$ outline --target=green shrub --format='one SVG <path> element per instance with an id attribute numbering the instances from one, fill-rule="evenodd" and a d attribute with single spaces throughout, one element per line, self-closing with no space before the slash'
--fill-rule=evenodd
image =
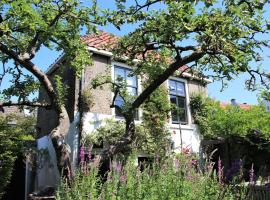
<path id="1" fill-rule="evenodd" d="M 9 115 L 7 116 L 0 116 L 0 173 L 0 200 L 5 192 L 6 187 L 10 181 L 11 176 L 14 163 L 18 155 L 23 152 L 26 148 L 25 142 L 33 139 L 33 137 L 35 130 L 33 123 L 35 123 L 35 117 L 19 117 L 15 115 Z"/>
<path id="2" fill-rule="evenodd" d="M 268 113 L 263 105 L 254 105 L 247 109 L 242 109 L 237 106 L 228 105 L 224 108 L 221 108 L 220 103 L 209 98 L 201 95 L 193 95 L 190 102 L 191 109 L 195 122 L 199 125 L 201 134 L 203 135 L 205 139 L 213 139 L 218 137 L 222 137 L 224 138 L 232 136 L 238 136 L 243 137 L 255 130 L 259 131 L 261 133 L 261 137 L 267 140 L 270 140 L 270 113 Z"/>

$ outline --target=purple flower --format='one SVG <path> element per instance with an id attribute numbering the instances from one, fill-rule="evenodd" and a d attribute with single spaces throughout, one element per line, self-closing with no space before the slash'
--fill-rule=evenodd
<path id="1" fill-rule="evenodd" d="M 223 182 L 223 173 L 222 162 L 219 156 L 218 165 L 218 179 L 220 184 L 224 183 Z"/>
<path id="2" fill-rule="evenodd" d="M 122 166 L 121 162 L 118 162 L 116 166 L 116 170 L 119 174 L 122 170 Z"/>
<path id="3" fill-rule="evenodd" d="M 198 160 L 194 159 L 191 160 L 191 165 L 195 167 L 199 166 L 198 165 Z"/>
<path id="4" fill-rule="evenodd" d="M 251 169 L 249 171 L 249 183 L 250 185 L 254 185 L 255 180 L 255 176 L 253 166 L 253 165 L 252 163 Z"/>
<path id="5" fill-rule="evenodd" d="M 121 173 L 123 174 L 120 176 L 120 183 L 123 184 L 126 182 L 127 176 L 125 173 Z"/>
<path id="6" fill-rule="evenodd" d="M 80 162 L 84 162 L 85 152 L 83 144 L 80 149 Z"/>

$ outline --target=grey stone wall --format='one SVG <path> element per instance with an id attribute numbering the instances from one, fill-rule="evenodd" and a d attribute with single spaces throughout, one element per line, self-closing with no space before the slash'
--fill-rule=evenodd
<path id="1" fill-rule="evenodd" d="M 201 93 L 207 95 L 208 91 L 207 90 L 207 86 L 201 85 L 203 84 L 199 81 L 193 80 L 188 80 L 188 86 L 189 96 L 191 96 L 196 93 Z"/>
<path id="2" fill-rule="evenodd" d="M 78 105 L 80 86 L 80 80 L 76 77 L 73 69 L 68 65 L 66 64 L 51 73 L 50 75 L 52 79 L 57 74 L 63 76 L 63 83 L 68 86 L 68 92 L 67 92 L 65 105 L 68 112 L 70 122 L 74 121 L 74 115 L 77 110 L 78 112 Z M 91 82 L 96 76 L 100 75 L 104 75 L 111 76 L 111 58 L 102 55 L 94 54 L 92 56 L 93 62 L 91 66 L 85 67 L 83 75 L 82 84 L 82 90 L 90 90 Z M 93 101 L 93 107 L 91 107 L 90 112 L 95 113 L 108 115 L 112 115 L 112 110 L 110 106 L 112 102 L 112 97 L 111 86 L 109 84 L 101 86 L 103 88 L 91 89 Z M 56 117 L 56 113 L 52 110 L 47 110 L 40 108 L 38 111 L 37 121 L 37 125 L 41 130 L 42 135 L 41 136 L 49 134 L 53 128 L 57 125 Z M 196 80 L 188 80 L 188 86 L 189 96 L 195 93 L 199 92 L 207 95 L 207 87 L 203 86 L 201 82 Z M 39 94 L 39 98 L 48 100 L 46 93 L 41 89 Z"/>
<path id="3" fill-rule="evenodd" d="M 63 79 L 63 84 L 68 87 L 66 95 L 65 107 L 66 107 L 69 116 L 69 120 L 71 123 L 74 119 L 74 111 L 76 106 L 75 102 L 77 101 L 74 99 L 79 97 L 75 95 L 76 81 L 76 77 L 74 71 L 70 66 L 66 65 L 66 67 L 62 66 L 54 71 L 50 74 L 50 78 L 53 82 L 54 84 L 54 76 L 56 75 L 60 75 Z M 53 110 L 47 110 L 43 108 L 39 108 L 38 110 L 37 117 L 37 126 L 40 130 L 40 135 L 39 133 L 38 137 L 41 137 L 48 134 L 56 127 L 57 123 L 57 116 L 55 111 Z M 39 97 L 40 101 L 45 100 L 49 103 L 49 99 L 45 90 L 41 88 L 39 92 Z M 68 129 L 68 127 L 67 127 L 63 129 Z"/>
<path id="4" fill-rule="evenodd" d="M 87 66 L 84 71 L 83 89 L 85 90 L 89 90 L 91 85 L 91 81 L 98 75 L 104 75 L 111 76 L 111 67 L 110 69 L 111 62 L 110 58 L 105 56 L 94 54 L 93 55 L 93 65 L 91 66 Z M 91 91 L 93 98 L 94 104 L 90 111 L 91 112 L 95 113 L 111 115 L 112 113 L 110 106 L 111 104 L 112 98 L 112 94 L 111 89 L 109 84 L 107 84 L 102 86 L 102 88 L 92 89 Z"/>

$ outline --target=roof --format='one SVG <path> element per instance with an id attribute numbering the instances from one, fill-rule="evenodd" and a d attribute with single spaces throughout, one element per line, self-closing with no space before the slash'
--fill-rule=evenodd
<path id="1" fill-rule="evenodd" d="M 239 104 L 238 102 L 237 106 L 242 109 L 244 110 L 248 110 L 251 109 L 252 105 L 246 104 L 247 103 Z M 232 104 L 225 102 L 221 102 L 220 105 L 221 108 L 225 108 L 230 105 L 232 105 Z"/>
<path id="2" fill-rule="evenodd" d="M 111 51 L 113 47 L 115 47 L 117 43 L 120 38 L 120 37 L 117 36 L 110 33 L 104 32 L 105 31 L 100 31 L 96 34 L 91 34 L 84 36 L 81 37 L 82 41 L 89 47 L 91 47 L 95 48 L 99 50 L 102 50 Z"/>
<path id="3" fill-rule="evenodd" d="M 24 112 L 20 110 L 17 106 L 10 106 L 6 107 L 0 107 L 0 115 L 8 115 L 13 114 L 20 115 L 24 115 Z"/>
<path id="4" fill-rule="evenodd" d="M 96 34 L 91 34 L 83 36 L 82 37 L 82 41 L 89 47 L 90 47 L 94 48 L 98 50 L 111 51 L 116 45 L 120 37 L 110 33 L 102 31 L 100 31 Z M 189 67 L 190 66 L 185 65 L 181 67 L 180 66 L 179 71 L 188 71 Z"/>

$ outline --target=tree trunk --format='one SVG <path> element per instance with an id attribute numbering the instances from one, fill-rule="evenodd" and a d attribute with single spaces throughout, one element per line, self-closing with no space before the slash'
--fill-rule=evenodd
<path id="1" fill-rule="evenodd" d="M 113 156 L 119 153 L 125 153 L 123 154 L 130 153 L 131 150 L 129 146 L 132 142 L 134 138 L 135 134 L 135 123 L 133 115 L 131 116 L 125 117 L 126 125 L 125 130 L 125 134 L 114 144 L 109 146 L 109 148 L 103 151 L 101 155 L 100 160 L 101 163 L 104 162 L 109 159 L 112 159 Z M 130 112 L 128 113 L 132 113 L 134 112 Z"/>
<path id="2" fill-rule="evenodd" d="M 65 140 L 65 137 L 68 133 L 70 125 L 70 121 L 66 108 L 63 106 L 61 106 L 61 113 L 59 113 L 58 119 L 58 123 L 57 127 L 54 128 L 49 135 L 52 140 L 54 148 L 55 148 L 57 160 L 57 164 L 60 174 L 64 176 L 65 178 L 70 179 L 72 178 L 71 172 L 72 172 L 70 160 L 70 154 L 69 149 L 65 143 L 64 138 Z M 68 174 L 66 173 L 68 170 Z"/>

